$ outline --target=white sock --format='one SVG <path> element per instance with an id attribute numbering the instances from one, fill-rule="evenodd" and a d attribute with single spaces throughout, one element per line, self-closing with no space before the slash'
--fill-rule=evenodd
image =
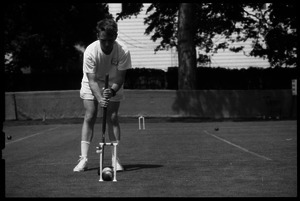
<path id="1" fill-rule="evenodd" d="M 115 154 L 114 150 L 114 146 L 111 146 L 112 157 L 112 161 L 113 161 Z M 118 148 L 120 144 L 120 141 L 115 141 L 119 144 L 116 146 L 117 151 L 117 155 L 118 155 L 118 151 L 119 149 Z M 118 162 L 119 159 L 118 156 L 117 158 L 116 156 Z"/>
<path id="2" fill-rule="evenodd" d="M 111 146 L 111 158 L 113 159 L 115 155 L 115 151 L 114 146 Z M 117 144 L 118 142 L 117 148 L 118 150 L 119 142 L 120 141 L 116 141 Z M 118 155 L 118 152 L 117 153 Z"/>
<path id="3" fill-rule="evenodd" d="M 86 141 L 81 141 L 81 156 L 87 158 L 88 154 L 88 153 L 90 142 Z"/>

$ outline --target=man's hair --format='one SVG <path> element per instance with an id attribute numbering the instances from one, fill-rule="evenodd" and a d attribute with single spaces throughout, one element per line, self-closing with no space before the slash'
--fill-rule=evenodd
<path id="1" fill-rule="evenodd" d="M 102 32 L 100 31 L 105 31 L 108 35 L 112 36 L 116 36 L 118 32 L 118 27 L 116 22 L 112 19 L 104 19 L 100 21 L 97 24 L 96 28 L 98 33 Z"/>

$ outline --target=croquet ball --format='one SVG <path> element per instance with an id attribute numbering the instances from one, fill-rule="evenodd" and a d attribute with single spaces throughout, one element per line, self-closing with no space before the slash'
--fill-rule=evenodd
<path id="1" fill-rule="evenodd" d="M 109 167 L 105 167 L 102 172 L 102 177 L 104 181 L 112 181 L 113 177 L 113 172 L 111 168 Z"/>
<path id="2" fill-rule="evenodd" d="M 10 140 L 12 139 L 12 136 L 9 135 L 8 137 L 7 135 L 7 139 Z"/>
<path id="3" fill-rule="evenodd" d="M 220 128 L 215 128 L 215 131 L 218 131 L 219 129 Z"/>

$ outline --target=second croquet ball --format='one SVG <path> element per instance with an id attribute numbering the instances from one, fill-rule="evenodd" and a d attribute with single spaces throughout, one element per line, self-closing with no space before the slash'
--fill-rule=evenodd
<path id="1" fill-rule="evenodd" d="M 218 131 L 219 129 L 220 128 L 215 128 L 215 131 Z"/>
<path id="2" fill-rule="evenodd" d="M 112 181 L 113 177 L 113 172 L 111 168 L 107 167 L 105 167 L 102 172 L 102 177 L 104 181 Z"/>

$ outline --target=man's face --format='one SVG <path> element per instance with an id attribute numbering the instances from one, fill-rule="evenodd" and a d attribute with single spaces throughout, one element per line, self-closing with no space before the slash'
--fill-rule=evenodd
<path id="1" fill-rule="evenodd" d="M 99 34 L 98 39 L 99 37 L 100 44 L 102 51 L 106 54 L 110 54 L 113 49 L 113 45 L 115 40 L 116 40 L 116 36 L 112 36 L 107 34 L 105 31 L 101 31 Z"/>

